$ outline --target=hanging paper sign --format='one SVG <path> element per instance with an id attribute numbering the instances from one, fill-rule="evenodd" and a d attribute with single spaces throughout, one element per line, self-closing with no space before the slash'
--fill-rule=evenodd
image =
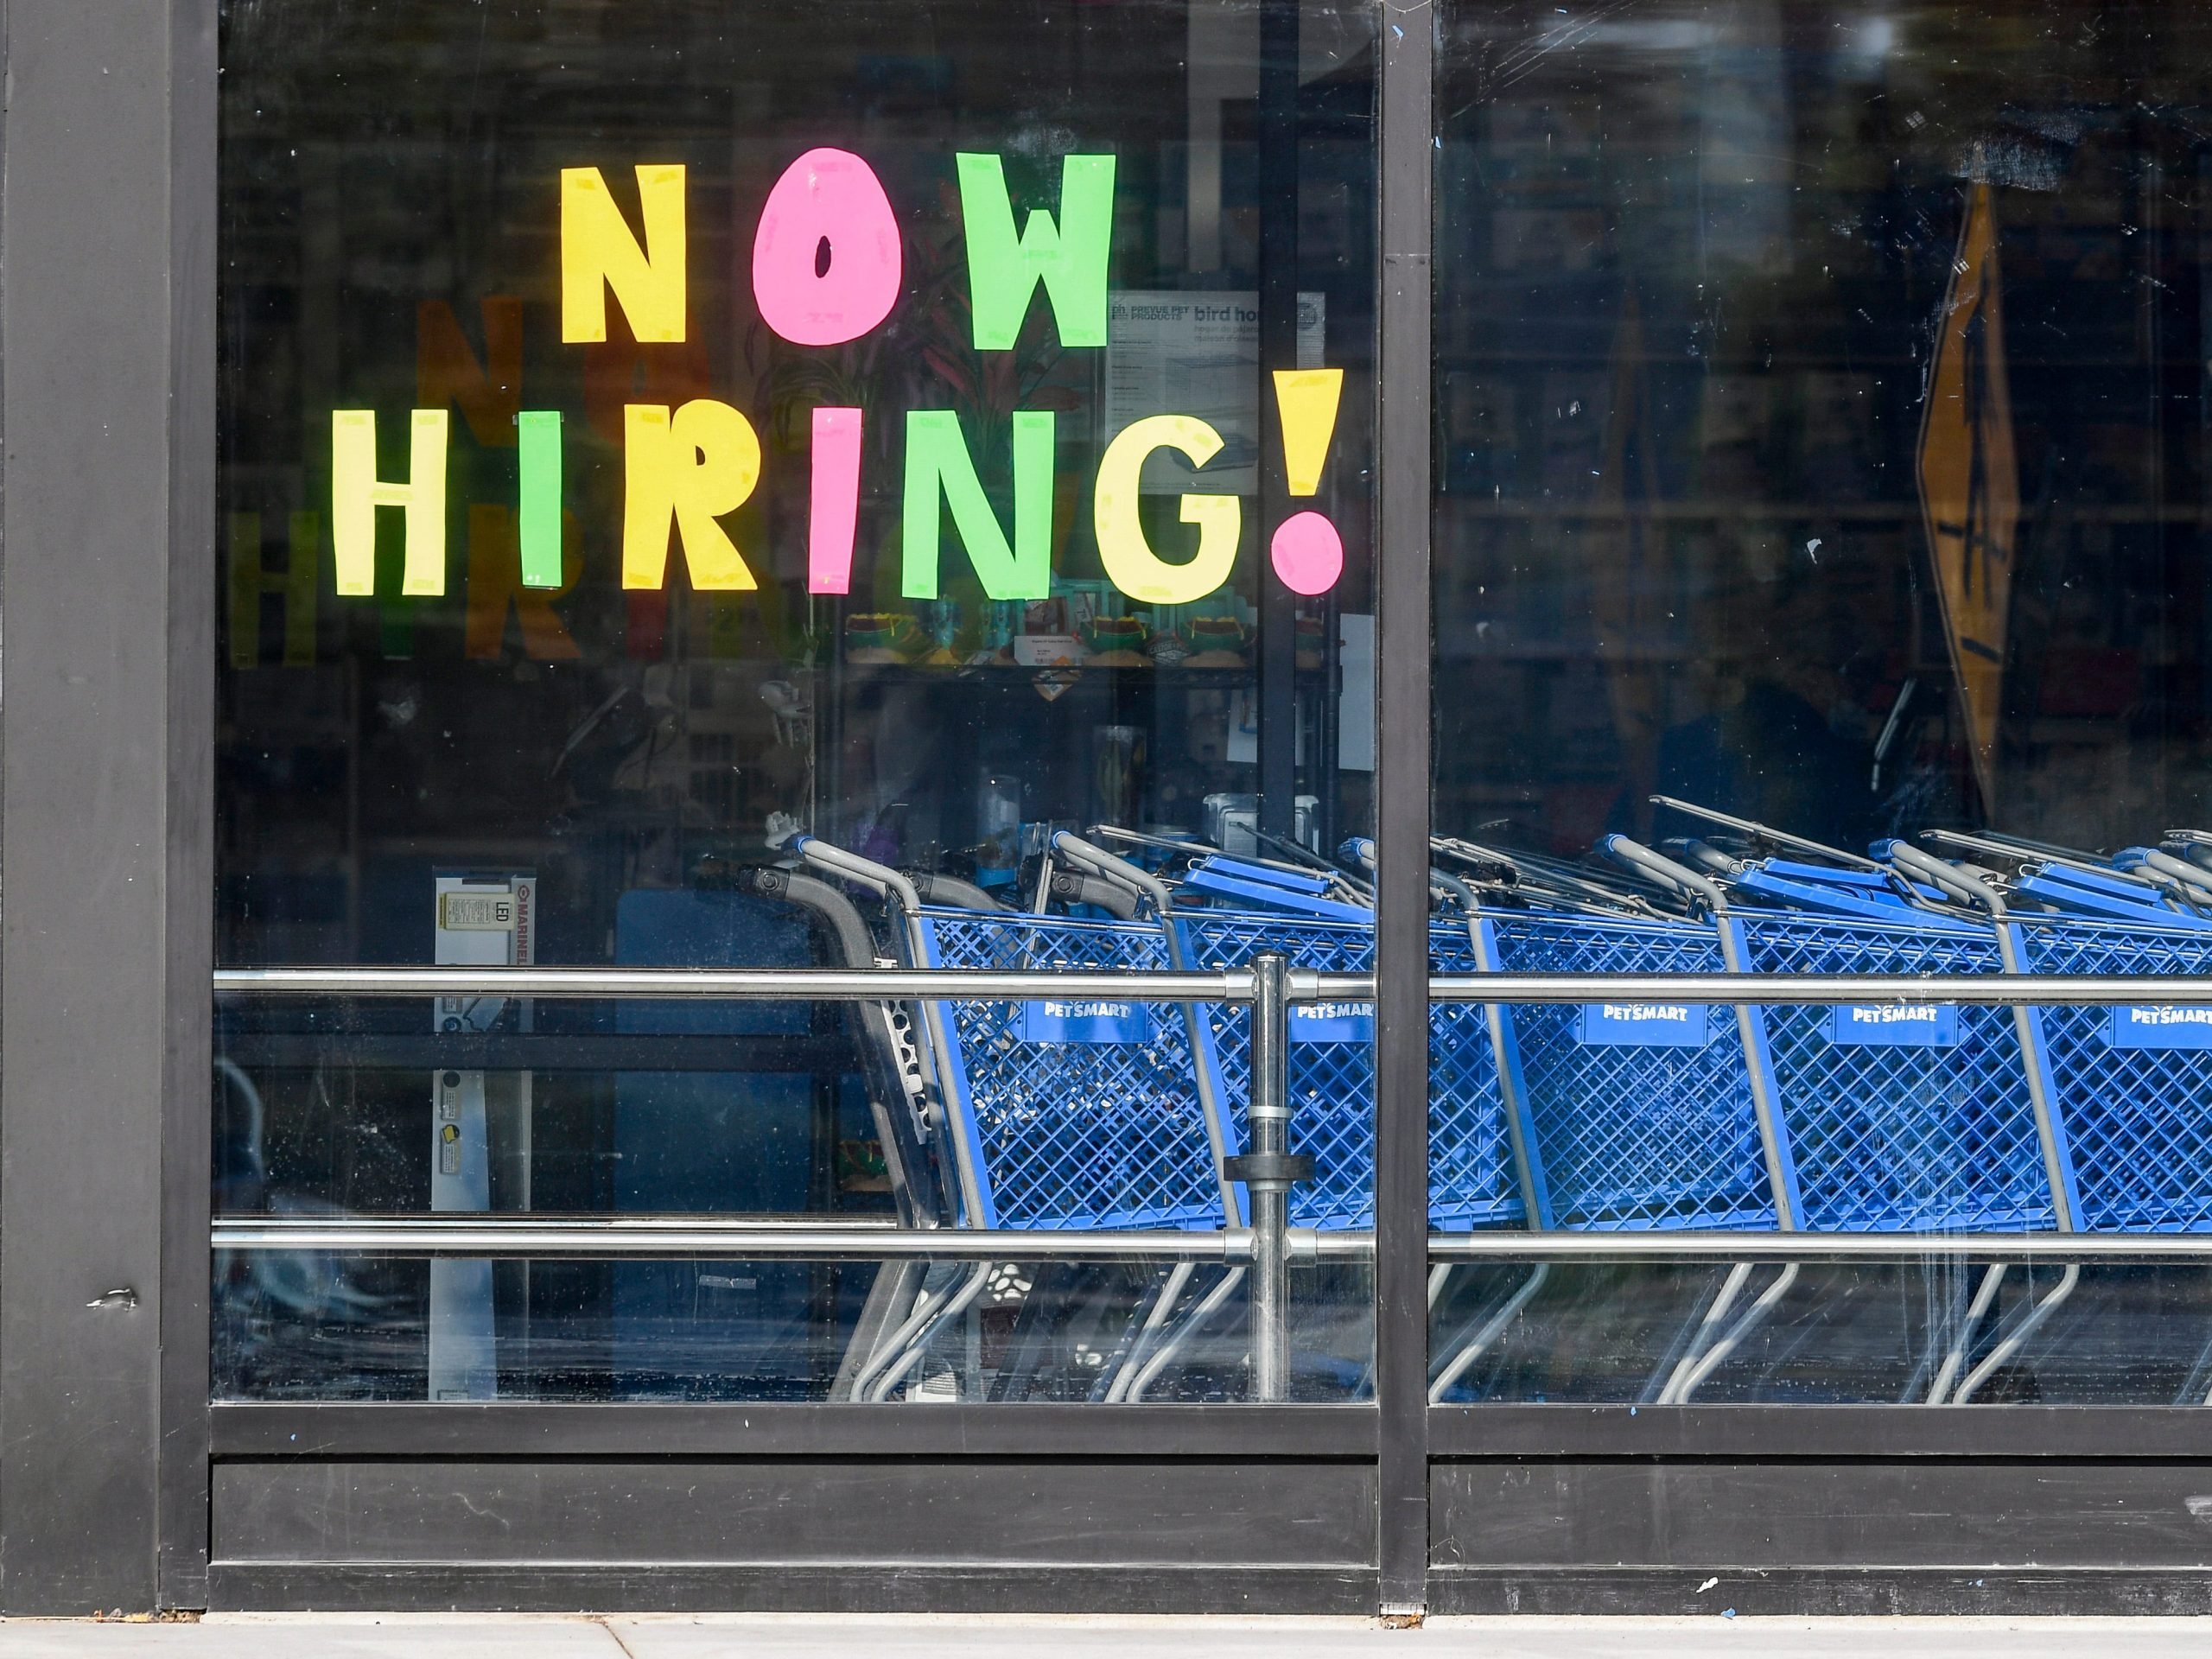
<path id="1" fill-rule="evenodd" d="M 2112 1008 L 2107 1023 L 2107 1038 L 2110 1046 L 2121 1049 L 2183 1050 L 2212 1049 L 2212 1007 L 2126 1006 Z"/>
<path id="2" fill-rule="evenodd" d="M 1149 1023 L 1145 1005 L 1131 1001 L 1069 999 L 1050 999 L 1022 1004 L 1020 1036 L 1024 1042 L 1039 1044 L 1141 1045 L 1149 1039 Z"/>
<path id="3" fill-rule="evenodd" d="M 1996 226 L 1989 185 L 1977 181 L 1972 189 L 1940 325 L 1917 456 L 1923 514 L 1984 811 L 1995 812 L 1997 749 L 2011 588 L 2017 543 L 2019 494 L 2004 340 Z"/>
<path id="4" fill-rule="evenodd" d="M 1185 455 L 1165 448 L 1147 457 L 1141 476 L 1143 494 L 1176 496 L 1196 487 L 1239 496 L 1257 495 L 1261 450 L 1260 391 L 1262 387 L 1259 296 L 1253 291 L 1117 290 L 1109 295 L 1101 426 L 1116 432 L 1161 410 L 1179 410 L 1211 428 L 1224 442 L 1221 453 L 1205 461 L 1204 477 Z M 1321 371 L 1325 333 L 1325 295 L 1309 291 L 1298 294 L 1297 365 L 1300 371 Z M 1305 391 L 1302 380 L 1295 401 L 1302 436 L 1320 421 L 1322 392 Z"/>
<path id="5" fill-rule="evenodd" d="M 1955 1005 L 1910 1005 L 1837 1006 L 1829 1012 L 1829 1039 L 1834 1045 L 1848 1046 L 1954 1046 L 1959 1040 L 1958 1010 Z"/>
<path id="6" fill-rule="evenodd" d="M 1289 1009 L 1288 1033 L 1292 1044 L 1370 1044 L 1374 1039 L 1374 1010 L 1371 1003 L 1325 1001 L 1312 1003 L 1293 1003 Z"/>
<path id="7" fill-rule="evenodd" d="M 1624 1003 L 1593 1003 L 1582 1006 L 1577 1025 L 1577 1042 L 1586 1046 L 1622 1047 L 1673 1046 L 1702 1048 L 1709 1039 L 1709 1008 L 1699 1004 Z"/>

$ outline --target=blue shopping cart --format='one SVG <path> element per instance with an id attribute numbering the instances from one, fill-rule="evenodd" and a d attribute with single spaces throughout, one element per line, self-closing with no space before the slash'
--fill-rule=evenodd
<path id="1" fill-rule="evenodd" d="M 1045 996 L 1026 1001 L 924 1001 L 912 1028 L 935 1089 L 944 1154 L 953 1168 L 957 1225 L 1014 1230 L 1219 1229 L 1236 1210 L 1222 1165 L 1227 1148 L 1204 1024 L 1186 1008 Z M 1103 921 L 924 903 L 912 879 L 810 837 L 793 849 L 816 868 L 875 892 L 892 911 L 899 954 L 909 966 L 1014 971 L 1166 971 L 1180 966 L 1180 944 L 1160 904 L 1150 917 Z M 981 1264 L 943 1273 L 914 1288 L 912 1312 L 889 1326 L 855 1373 L 849 1397 L 884 1399 L 921 1364 L 931 1344 L 976 1300 L 995 1270 Z M 1149 899 L 1159 884 L 1122 866 L 1129 893 Z M 1102 1388 L 1115 1389 L 1133 1352 L 1103 1374 Z M 1152 1308 L 1163 1327 L 1174 1302 Z M 1172 1281 L 1177 1294 L 1189 1275 L 1186 1263 Z"/>
<path id="2" fill-rule="evenodd" d="M 2053 1005 L 2034 1010 L 2077 1181 L 2079 1224 L 2085 1230 L 2176 1233 L 2212 1232 L 2212 1009 L 2145 1005 L 2100 1007 Z M 2001 926 L 2024 970 L 2038 974 L 2199 976 L 2212 972 L 2212 922 L 2177 906 L 2171 888 L 2122 874 L 2107 878 L 2082 861 L 2034 855 L 2008 877 Z M 1997 849 L 1989 840 L 1945 834 L 1939 840 L 1986 853 Z M 2171 887 L 2194 887 L 2199 872 L 2190 869 Z"/>
<path id="3" fill-rule="evenodd" d="M 1296 1002 L 1290 1008 L 1288 1065 L 1294 1142 L 1316 1161 L 1314 1178 L 1293 1191 L 1293 1224 L 1325 1229 L 1373 1226 L 1375 1086 L 1372 1006 Z M 1431 1009 L 1430 1220 L 1433 1227 L 1461 1229 L 1523 1222 L 1538 1181 L 1509 1122 L 1484 1009 L 1447 1003 Z M 1198 860 L 1179 884 L 1178 921 L 1193 963 L 1211 969 L 1243 966 L 1262 951 L 1280 951 L 1297 968 L 1346 975 L 1373 972 L 1376 935 L 1371 911 L 1330 896 L 1323 878 L 1217 855 Z M 1236 1104 L 1249 1095 L 1249 1010 L 1211 1004 L 1206 1010 L 1233 1128 L 1241 1141 L 1245 1129 Z M 1431 963 L 1438 972 L 1469 971 L 1472 967 L 1465 921 L 1432 926 Z"/>
<path id="4" fill-rule="evenodd" d="M 1450 1002 L 1430 1008 L 1429 1219 L 1440 1230 L 1549 1223 L 1541 1173 L 1531 1159 L 1525 1105 L 1502 1083 L 1493 1008 Z M 1283 862 L 1259 862 L 1194 849 L 1177 887 L 1177 915 L 1194 961 L 1208 966 L 1239 966 L 1263 950 L 1282 953 L 1296 966 L 1321 972 L 1371 973 L 1376 941 L 1372 912 L 1357 880 Z M 1373 1225 L 1375 1091 L 1372 1009 L 1369 1005 L 1292 1004 L 1287 1062 L 1294 1146 L 1315 1158 L 1314 1179 L 1293 1190 L 1294 1223 L 1325 1229 Z M 1431 1398 L 1439 1398 L 1491 1345 L 1544 1282 L 1549 1268 L 1537 1264 L 1500 1300 L 1432 1346 Z M 1468 885 L 1442 870 L 1431 870 L 1432 890 L 1446 912 L 1430 927 L 1432 971 L 1471 973 L 1478 967 L 1471 933 L 1478 905 Z M 1218 1006 L 1207 1010 L 1234 1128 L 1242 1130 L 1235 1103 L 1249 1096 L 1249 1013 Z M 1373 870 L 1373 843 L 1354 839 L 1343 849 L 1346 860 Z M 1452 1270 L 1440 1266 L 1430 1274 L 1429 1303 L 1438 1306 Z"/>
<path id="5" fill-rule="evenodd" d="M 1895 1006 L 1767 1005 L 1758 1011 L 1797 1184 L 1799 1225 L 1817 1231 L 2017 1231 L 2058 1226 L 2051 1177 L 2063 1164 L 2055 1144 L 2049 1080 L 2016 1009 L 1933 1003 Z M 1908 882 L 1891 867 L 1669 797 L 1654 803 L 1739 831 L 1754 849 L 1779 848 L 1798 855 L 1707 861 L 1736 902 L 1723 922 L 1740 940 L 1745 964 L 1760 974 L 1900 976 L 1998 974 L 2005 969 L 2002 946 L 1986 921 L 1947 912 L 1941 888 Z"/>
<path id="6" fill-rule="evenodd" d="M 1756 1009 L 1623 1001 L 1514 1007 L 1503 1021 L 1509 1058 L 1523 1086 L 1556 1225 L 1585 1230 L 1793 1229 L 1799 1205 L 1787 1142 L 1774 1110 L 1772 1076 Z M 1618 836 L 1604 850 L 1670 893 L 1700 906 L 1709 919 L 1494 909 L 1484 912 L 1476 931 L 1481 967 L 1510 973 L 1649 974 L 1744 971 L 1741 941 L 1727 925 L 1728 898 L 1712 880 Z"/>
<path id="7" fill-rule="evenodd" d="M 1801 1224 L 1814 1230 L 1974 1232 L 2070 1228 L 2075 1212 L 2071 1167 L 2031 1012 L 2001 1007 L 1924 1004 L 1908 1007 L 1770 1006 L 1759 1009 L 1782 1122 L 1795 1168 Z M 1741 942 L 1743 959 L 1756 971 L 1777 974 L 1975 975 L 2008 970 L 2007 943 L 1983 915 L 1959 915 L 1946 899 L 1980 900 L 1964 887 L 1815 843 L 1684 802 L 1655 797 L 1658 804 L 1739 831 L 1755 850 L 1793 854 L 1735 861 L 1701 848 L 1704 861 L 1738 900 L 1723 924 Z M 1966 1340 L 2004 1278 L 1996 1268 L 1969 1313 L 1925 1365 L 1938 1400 L 1959 1386 L 1967 1398 L 1990 1372 L 1962 1373 Z M 2023 1341 L 2072 1287 L 2069 1282 L 2031 1308 L 2012 1334 Z"/>

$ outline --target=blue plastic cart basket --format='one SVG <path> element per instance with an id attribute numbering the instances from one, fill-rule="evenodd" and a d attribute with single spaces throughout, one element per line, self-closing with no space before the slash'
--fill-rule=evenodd
<path id="1" fill-rule="evenodd" d="M 1288 1066 L 1293 1147 L 1316 1158 L 1315 1179 L 1294 1189 L 1290 1211 L 1294 1224 L 1322 1228 L 1367 1228 L 1374 1224 L 1375 1076 L 1371 1004 L 1305 1004 L 1291 1005 Z M 1493 1049 L 1480 1007 L 1440 1003 L 1431 1008 L 1430 1218 L 1434 1227 L 1462 1229 L 1521 1222 L 1526 1212 L 1514 1166 Z M 1305 917 L 1288 911 L 1202 910 L 1179 914 L 1192 965 L 1211 968 L 1243 967 L 1261 951 L 1281 951 L 1296 967 L 1332 973 L 1372 973 L 1375 947 L 1374 924 Z M 1249 1008 L 1207 1005 L 1208 1020 L 1233 1132 L 1241 1143 L 1247 1135 L 1240 1105 L 1249 1096 Z M 1437 972 L 1470 972 L 1473 965 L 1465 929 L 1441 923 L 1432 929 L 1432 965 Z"/>
<path id="2" fill-rule="evenodd" d="M 2018 1026 L 2009 1007 L 1928 1004 L 1873 1007 L 1783 1005 L 1761 1009 L 1780 1107 L 1798 1179 L 1800 1226 L 1815 1231 L 2026 1230 L 2056 1225 Z M 1876 898 L 1856 905 L 1858 914 L 1736 907 L 1731 914 L 1753 972 L 1808 975 L 1979 975 L 2002 971 L 1999 944 L 1986 926 Z"/>
<path id="3" fill-rule="evenodd" d="M 1501 1011 L 1507 1063 L 1519 1078 L 1534 1127 L 1533 1160 L 1542 1171 L 1556 1226 L 1586 1230 L 1773 1229 L 1781 1224 L 1769 1164 L 1779 1165 L 1787 1192 L 1787 1149 L 1762 1122 L 1739 1019 L 1726 1007 L 1619 1001 L 1575 1006 L 1526 1004 Z M 1605 974 L 1715 973 L 1727 966 L 1717 930 L 1695 924 L 1491 910 L 1478 924 L 1487 963 L 1508 973 Z"/>
<path id="4" fill-rule="evenodd" d="M 2080 1225 L 2085 1230 L 2212 1233 L 2212 1007 L 2145 1005 L 2047 1006 L 2035 1010 L 2078 1185 Z M 2212 975 L 2212 926 L 2190 925 L 2173 914 L 2137 921 L 2016 914 L 2008 923 L 2029 969 L 2040 975 Z"/>

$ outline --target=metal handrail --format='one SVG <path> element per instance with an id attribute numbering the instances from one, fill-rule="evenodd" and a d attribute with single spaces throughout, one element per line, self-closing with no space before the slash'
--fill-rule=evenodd
<path id="1" fill-rule="evenodd" d="M 1429 985 L 1431 1001 L 1440 1002 L 1556 1004 L 1590 1001 L 1673 1001 L 1709 1004 L 1814 1005 L 1948 1002 L 1974 1005 L 2212 1005 L 2212 977 L 2061 975 L 1797 976 L 1783 974 L 1554 975 L 1502 974 L 1433 976 Z M 1361 992 L 1338 982 L 1363 976 L 1319 976 L 1319 995 L 1350 1000 L 1373 995 L 1371 976 Z"/>
<path id="2" fill-rule="evenodd" d="M 1707 1231 L 1579 1232 L 1495 1230 L 1471 1233 L 1430 1233 L 1429 1253 L 1434 1260 L 1573 1262 L 1659 1261 L 1702 1263 L 1904 1262 L 1929 1258 L 1967 1259 L 1992 1262 L 2203 1262 L 2212 1258 L 2212 1235 L 2090 1233 L 2055 1231 L 1992 1233 Z"/>
<path id="3" fill-rule="evenodd" d="M 283 968 L 216 969 L 212 979 L 217 995 L 266 997 L 325 995 L 379 999 L 423 995 L 787 1001 L 924 998 L 994 1001 L 1052 996 L 1119 998 L 1139 1001 L 1250 1003 L 1254 998 L 1251 970 L 1127 973 L 876 969 L 628 969 L 455 968 Z M 1796 1005 L 1941 1001 L 1974 1005 L 2212 1005 L 2212 977 L 2044 975 L 1799 976 L 1782 974 L 1567 975 L 1494 973 L 1431 976 L 1429 998 L 1445 1003 L 1560 1004 L 1597 1001 Z M 1292 969 L 1285 989 L 1288 1001 L 1372 1001 L 1376 995 L 1376 976 Z"/>
<path id="4" fill-rule="evenodd" d="M 976 1288 L 996 1262 L 1160 1260 L 1233 1263 L 1202 1314 L 1250 1267 L 1256 1278 L 1249 1307 L 1255 1396 L 1281 1398 L 1287 1381 L 1287 1265 L 1373 1257 L 1373 1233 L 1287 1228 L 1282 1192 L 1291 1160 L 1273 1128 L 1290 1001 L 1376 1000 L 1376 976 L 1291 970 L 1275 956 L 1257 969 L 1125 973 L 948 970 L 308 967 L 217 969 L 217 995 L 409 997 L 423 995 L 779 1001 L 1003 1000 L 1058 996 L 1255 1005 L 1252 1119 L 1255 1154 L 1238 1176 L 1250 1194 L 1254 1226 L 1201 1232 L 892 1227 L 690 1217 L 547 1218 L 542 1215 L 335 1217 L 219 1217 L 211 1225 L 211 1249 L 223 1251 L 342 1251 L 468 1258 L 967 1260 Z M 1727 1005 L 1911 1002 L 2011 1004 L 2022 1021 L 2029 1004 L 2212 1004 L 2212 978 L 2027 976 L 2009 954 L 2005 974 L 1980 976 L 1530 975 L 1491 972 L 1430 977 L 1432 1002 L 1491 1004 L 1666 1001 Z M 1429 1235 L 1433 1260 L 1727 1262 L 1906 1261 L 1938 1256 L 1988 1261 L 2203 1260 L 2212 1256 L 2212 1237 L 2071 1233 L 1978 1235 L 1499 1232 Z M 1980 1372 L 1959 1385 L 1963 1399 Z"/>
<path id="5" fill-rule="evenodd" d="M 1045 996 L 1127 998 L 1141 989 L 1141 1000 L 1172 1002 L 1249 1002 L 1253 994 L 1249 970 L 1135 974 L 1074 971 L 1009 972 L 961 969 L 679 969 L 285 967 L 216 969 L 212 979 L 217 995 L 391 998 L 423 995 L 772 1001 L 923 999 L 1020 1000 Z"/>
<path id="6" fill-rule="evenodd" d="M 868 1222 L 787 1222 L 692 1215 L 550 1217 L 518 1212 L 510 1216 L 403 1215 L 331 1217 L 221 1216 L 213 1219 L 210 1238 L 215 1250 L 275 1251 L 334 1250 L 426 1256 L 581 1259 L 720 1257 L 725 1259 L 1055 1261 L 1176 1260 L 1249 1263 L 1255 1254 L 1254 1230 L 1090 1231 L 1070 1230 L 912 1228 Z M 1371 1235 L 1329 1235 L 1293 1227 L 1285 1234 L 1287 1255 L 1301 1263 L 1372 1254 Z"/>
<path id="7" fill-rule="evenodd" d="M 223 1251 L 339 1251 L 420 1256 L 561 1259 L 1065 1260 L 1168 1260 L 1245 1263 L 1254 1259 L 1254 1230 L 1102 1231 L 905 1228 L 870 1222 L 782 1223 L 690 1215 L 559 1217 L 517 1213 L 510 1216 L 217 1217 L 212 1224 L 211 1248 Z M 1429 1255 L 1443 1262 L 1900 1262 L 1931 1258 L 1967 1258 L 1993 1262 L 2199 1262 L 2212 1257 L 2212 1236 L 2171 1234 L 1734 1232 L 1731 1231 L 1564 1232 L 1500 1230 L 1429 1235 Z M 1373 1232 L 1289 1228 L 1286 1254 L 1294 1265 L 1371 1257 Z"/>

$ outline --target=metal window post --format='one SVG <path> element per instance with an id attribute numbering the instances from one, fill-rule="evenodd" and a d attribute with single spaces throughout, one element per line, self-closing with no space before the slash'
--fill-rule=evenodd
<path id="1" fill-rule="evenodd" d="M 1289 1154 L 1287 1077 L 1288 958 L 1269 951 L 1254 957 L 1250 1084 L 1248 1112 L 1250 1152 L 1226 1161 L 1229 1174 L 1247 1185 L 1254 1241 L 1254 1267 L 1249 1306 L 1253 1399 L 1263 1402 L 1281 1402 L 1288 1396 L 1287 1295 L 1287 1203 L 1291 1184 L 1312 1175 L 1313 1160 Z"/>
<path id="2" fill-rule="evenodd" d="M 1389 1617 L 1417 1617 L 1426 1607 L 1429 1550 L 1427 1252 L 1428 1025 L 1427 998 L 1432 702 L 1430 581 L 1433 98 L 1437 21 L 1431 0 L 1386 0 L 1380 13 L 1377 99 L 1379 280 L 1376 429 L 1378 524 L 1375 788 L 1377 854 L 1375 1386 L 1379 1414 L 1378 1610 Z"/>

